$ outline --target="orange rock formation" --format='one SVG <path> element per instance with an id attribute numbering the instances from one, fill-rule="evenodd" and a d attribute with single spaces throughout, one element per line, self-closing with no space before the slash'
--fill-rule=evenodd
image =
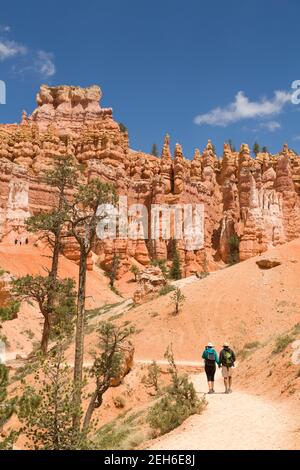
<path id="1" fill-rule="evenodd" d="M 244 260 L 271 247 L 291 240 L 300 235 L 300 157 L 285 145 L 279 154 L 259 153 L 256 158 L 252 158 L 248 146 L 243 144 L 239 152 L 232 152 L 229 146 L 225 143 L 223 157 L 217 158 L 210 140 L 202 154 L 197 148 L 192 160 L 184 158 L 181 146 L 176 144 L 173 159 L 171 154 L 169 135 L 165 137 L 161 158 L 130 149 L 128 135 L 113 118 L 111 108 L 101 108 L 100 101 L 102 93 L 98 85 L 85 88 L 70 86 L 51 87 L 42 85 L 37 96 L 37 108 L 29 117 L 24 111 L 20 124 L 0 124 L 0 239 L 13 244 L 16 240 L 24 242 L 28 236 L 25 229 L 25 221 L 30 215 L 49 210 L 56 202 L 55 192 L 42 182 L 44 171 L 52 165 L 54 155 L 73 154 L 83 166 L 83 181 L 96 177 L 115 184 L 119 194 L 128 196 L 128 205 L 133 203 L 144 204 L 150 213 L 152 204 L 158 203 L 171 205 L 189 203 L 204 203 L 205 227 L 204 248 L 192 251 L 184 239 L 178 243 L 178 249 L 183 266 L 183 271 L 186 275 L 202 269 L 205 261 L 213 269 L 219 261 L 228 262 L 230 255 L 230 238 L 236 234 L 240 240 L 240 259 Z M 99 241 L 94 248 L 104 267 L 109 267 L 114 253 L 119 253 L 121 263 L 120 276 L 129 269 L 131 258 L 146 266 L 152 257 L 168 258 L 172 256 L 172 241 L 162 239 L 150 241 L 142 237 L 137 239 Z M 77 260 L 76 244 L 70 241 L 64 253 L 72 259 Z"/>

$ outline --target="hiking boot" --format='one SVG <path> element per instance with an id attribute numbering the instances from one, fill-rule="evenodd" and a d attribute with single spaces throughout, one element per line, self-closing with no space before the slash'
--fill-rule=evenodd
<path id="1" fill-rule="evenodd" d="M 215 393 L 215 390 L 212 390 L 212 393 Z"/>
<path id="2" fill-rule="evenodd" d="M 232 389 L 230 389 L 229 388 L 228 393 L 232 393 Z"/>
<path id="3" fill-rule="evenodd" d="M 215 393 L 212 391 L 214 390 L 209 390 L 208 393 L 209 394 Z"/>
<path id="4" fill-rule="evenodd" d="M 225 390 L 225 394 L 229 394 L 230 393 L 229 390 Z"/>

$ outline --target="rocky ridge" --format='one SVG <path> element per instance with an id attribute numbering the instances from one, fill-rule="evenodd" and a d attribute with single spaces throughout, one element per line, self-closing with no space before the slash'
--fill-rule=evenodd
<path id="1" fill-rule="evenodd" d="M 42 85 L 37 96 L 37 107 L 30 116 L 23 112 L 20 124 L 0 124 L 0 241 L 13 244 L 17 242 L 25 243 L 28 238 L 24 223 L 27 217 L 49 209 L 55 205 L 57 194 L 43 182 L 44 171 L 51 166 L 55 155 L 74 155 L 83 168 L 82 181 L 97 177 L 115 184 L 119 194 L 128 196 L 128 204 L 143 204 L 151 215 L 151 204 L 164 204 L 174 206 L 181 204 L 203 204 L 205 217 L 204 234 L 204 247 L 192 251 L 185 239 L 178 241 L 177 246 L 185 276 L 201 270 L 206 266 L 210 270 L 230 261 L 233 236 L 239 240 L 239 258 L 243 260 L 261 253 L 273 246 L 287 242 L 300 235 L 300 158 L 286 144 L 278 154 L 260 153 L 253 159 L 247 145 L 243 144 L 238 152 L 233 151 L 228 144 L 224 145 L 223 155 L 218 159 L 210 140 L 202 153 L 197 148 L 192 159 L 185 159 L 181 145 L 177 144 L 172 156 L 169 136 L 166 135 L 160 158 L 130 148 L 128 134 L 113 118 L 112 109 L 100 107 L 101 91 L 96 85 L 86 88 L 70 86 L 51 87 Z M 132 259 L 145 266 L 149 264 L 151 258 L 170 259 L 172 255 L 172 233 L 166 241 L 162 235 L 156 240 L 145 240 L 143 236 L 134 239 L 98 240 L 93 248 L 104 268 L 108 269 L 116 252 L 120 258 L 120 276 L 129 269 Z M 70 240 L 65 250 L 65 255 L 76 261 L 78 256 L 75 243 Z"/>

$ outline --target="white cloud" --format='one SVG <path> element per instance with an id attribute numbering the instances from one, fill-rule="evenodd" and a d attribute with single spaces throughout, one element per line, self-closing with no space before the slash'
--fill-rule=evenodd
<path id="1" fill-rule="evenodd" d="M 205 124 L 225 127 L 229 124 L 245 119 L 260 118 L 279 114 L 287 103 L 291 102 L 291 93 L 283 91 L 275 91 L 274 98 L 269 100 L 263 97 L 260 101 L 250 101 L 243 91 L 240 91 L 236 94 L 234 102 L 223 108 L 219 107 L 213 109 L 209 112 L 205 114 L 201 114 L 195 117 L 194 122 L 199 125 Z"/>
<path id="2" fill-rule="evenodd" d="M 14 59 L 12 67 L 13 72 L 19 75 L 23 75 L 27 73 L 38 75 L 42 78 L 48 78 L 53 76 L 56 72 L 53 54 L 40 49 L 36 49 L 28 48 L 24 45 L 12 40 L 8 40 L 2 37 L 0 40 L 0 63 L 9 59 Z M 0 33 L 9 32 L 11 27 L 4 25 L 0 25 Z"/>
<path id="3" fill-rule="evenodd" d="M 275 121 L 270 121 L 259 124 L 261 127 L 266 129 L 270 131 L 271 132 L 273 132 L 281 128 L 281 124 L 279 122 Z"/>
<path id="4" fill-rule="evenodd" d="M 19 44 L 14 41 L 8 41 L 0 40 L 0 61 L 4 61 L 4 60 L 12 58 L 18 55 L 25 55 L 27 52 L 27 48 L 23 45 Z"/>
<path id="5" fill-rule="evenodd" d="M 53 54 L 51 53 L 46 52 L 40 49 L 37 53 L 35 61 L 35 68 L 36 70 L 41 76 L 46 78 L 54 75 L 56 71 L 56 68 L 54 63 Z"/>
<path id="6" fill-rule="evenodd" d="M 293 140 L 298 141 L 300 141 L 300 134 L 295 136 L 294 136 Z"/>

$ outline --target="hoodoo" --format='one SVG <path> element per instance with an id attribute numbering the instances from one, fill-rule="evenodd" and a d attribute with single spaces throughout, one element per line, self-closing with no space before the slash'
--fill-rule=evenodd
<path id="1" fill-rule="evenodd" d="M 0 124 L 0 240 L 13 243 L 17 240 L 27 238 L 24 220 L 31 215 L 52 209 L 57 196 L 43 181 L 44 171 L 50 167 L 56 155 L 74 155 L 83 168 L 82 178 L 87 181 L 95 177 L 115 184 L 119 195 L 127 195 L 129 204 L 145 204 L 150 215 L 152 204 L 203 204 L 205 216 L 204 245 L 202 249 L 191 251 L 183 239 L 177 244 L 184 275 L 203 269 L 203 262 L 208 263 L 209 269 L 216 269 L 219 262 L 229 262 L 231 254 L 231 241 L 233 237 L 239 241 L 239 259 L 243 260 L 263 252 L 267 249 L 300 236 L 300 157 L 285 144 L 279 154 L 259 153 L 252 159 L 248 145 L 242 144 L 240 152 L 233 151 L 229 145 L 225 143 L 223 156 L 217 158 L 211 140 L 201 154 L 197 148 L 192 159 L 185 158 L 181 145 L 176 143 L 173 158 L 170 148 L 170 137 L 166 135 L 160 158 L 130 148 L 127 131 L 114 120 L 111 108 L 101 108 L 100 103 L 102 93 L 98 85 L 85 88 L 73 86 L 61 86 L 53 87 L 42 85 L 37 95 L 37 107 L 30 116 L 23 112 L 20 124 Z M 167 258 L 171 252 L 171 241 L 161 238 L 150 243 L 146 240 L 106 240 L 97 242 L 94 250 L 101 258 L 104 266 L 108 265 L 116 252 L 120 258 L 119 276 L 130 268 L 130 257 L 147 266 L 153 253 L 158 258 Z M 65 255 L 76 260 L 76 248 L 69 242 Z"/>

